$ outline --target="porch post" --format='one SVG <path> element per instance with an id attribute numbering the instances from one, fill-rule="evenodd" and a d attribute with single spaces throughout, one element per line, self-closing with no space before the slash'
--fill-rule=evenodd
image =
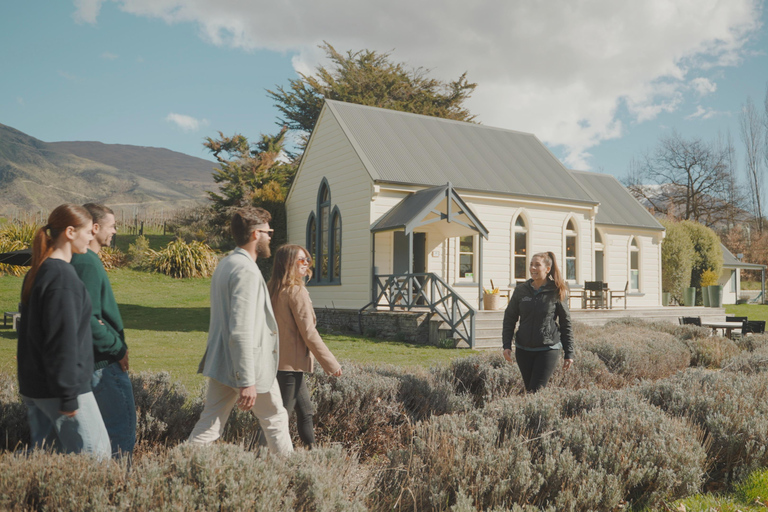
<path id="1" fill-rule="evenodd" d="M 484 310 L 483 297 L 483 238 L 482 234 L 478 234 L 479 242 L 479 254 L 478 277 L 478 295 L 479 299 L 478 306 L 478 310 Z"/>
<path id="2" fill-rule="evenodd" d="M 764 266 L 762 269 L 762 280 L 761 287 L 762 297 L 763 303 L 767 303 L 766 296 L 766 269 Z"/>
<path id="3" fill-rule="evenodd" d="M 409 309 L 412 304 L 412 289 L 411 282 L 413 271 L 413 230 L 408 235 L 408 272 L 409 276 L 406 281 L 408 288 L 408 301 Z"/>
<path id="4" fill-rule="evenodd" d="M 371 236 L 371 284 L 370 282 L 371 290 L 371 303 L 375 302 L 376 296 L 376 277 L 375 254 L 375 243 L 376 233 L 372 231 Z"/>

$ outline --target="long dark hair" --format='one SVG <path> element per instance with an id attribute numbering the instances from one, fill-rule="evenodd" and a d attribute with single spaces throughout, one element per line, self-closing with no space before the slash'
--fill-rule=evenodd
<path id="1" fill-rule="evenodd" d="M 310 253 L 300 245 L 286 244 L 278 248 L 274 256 L 274 260 L 271 277 L 267 285 L 270 296 L 276 298 L 279 293 L 283 288 L 287 288 L 294 285 L 304 286 L 304 278 L 298 274 L 297 267 L 297 261 Z M 307 277 L 311 278 L 311 269 L 308 269 Z M 309 265 L 311 266 L 311 256 Z"/>
<path id="2" fill-rule="evenodd" d="M 38 271 L 43 262 L 48 258 L 53 251 L 54 241 L 63 234 L 67 227 L 81 228 L 92 221 L 92 216 L 86 209 L 81 206 L 69 203 L 65 203 L 55 208 L 49 216 L 48 223 L 37 230 L 34 236 L 32 246 L 32 262 L 31 267 L 25 279 L 22 294 L 22 303 L 27 304 Z"/>
<path id="3" fill-rule="evenodd" d="M 558 291 L 559 300 L 563 301 L 567 296 L 569 289 L 567 284 L 563 278 L 556 261 L 554 253 L 550 251 L 534 254 L 531 258 L 540 258 L 544 262 L 545 266 L 549 266 L 550 270 L 547 277 L 553 281 Z"/>

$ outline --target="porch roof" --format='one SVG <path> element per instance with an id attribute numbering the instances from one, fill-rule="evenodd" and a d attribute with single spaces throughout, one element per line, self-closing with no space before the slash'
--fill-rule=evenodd
<path id="1" fill-rule="evenodd" d="M 762 270 L 766 268 L 766 265 L 742 262 L 735 257 L 722 243 L 721 245 L 724 260 L 723 264 L 723 268 L 734 269 Z"/>
<path id="2" fill-rule="evenodd" d="M 444 221 L 449 223 L 454 222 L 477 232 L 485 238 L 488 239 L 488 231 L 479 219 L 454 189 L 452 185 L 449 183 L 445 185 L 427 188 L 410 194 L 403 199 L 372 225 L 371 232 L 375 232 L 402 229 L 407 233 L 413 232 L 416 228 L 437 222 Z"/>

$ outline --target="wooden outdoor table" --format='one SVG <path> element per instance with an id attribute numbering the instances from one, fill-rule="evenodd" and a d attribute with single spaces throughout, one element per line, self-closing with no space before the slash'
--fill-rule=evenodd
<path id="1" fill-rule="evenodd" d="M 702 327 L 709 327 L 716 331 L 719 329 L 723 330 L 726 337 L 730 338 L 733 331 L 741 332 L 742 326 L 741 322 L 712 321 L 711 321 L 702 321 Z"/>

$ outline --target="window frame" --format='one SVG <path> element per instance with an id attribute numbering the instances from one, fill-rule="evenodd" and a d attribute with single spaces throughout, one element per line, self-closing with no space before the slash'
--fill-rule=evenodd
<path id="1" fill-rule="evenodd" d="M 343 225 L 340 210 L 337 205 L 333 205 L 330 186 L 327 179 L 323 177 L 318 188 L 315 211 L 310 212 L 307 222 L 307 249 L 310 253 L 314 262 L 314 270 L 312 279 L 306 285 L 341 285 L 341 240 L 343 236 Z M 337 260 L 334 253 L 337 235 L 339 239 Z M 338 235 L 334 229 L 334 223 L 337 218 L 339 223 Z M 327 259 L 325 259 L 323 244 L 327 240 Z M 338 272 L 334 272 L 334 265 L 338 262 Z M 314 244 L 311 239 L 313 235 L 312 231 L 314 227 Z M 326 266 L 323 272 L 323 265 L 324 260 Z M 327 219 L 324 226 L 325 216 Z"/>
<path id="2" fill-rule="evenodd" d="M 511 283 L 519 283 L 524 282 L 529 278 L 530 238 L 530 223 L 525 215 L 522 212 L 512 218 L 511 232 L 512 230 L 511 241 L 512 248 L 511 250 L 512 258 Z M 518 254 L 517 236 L 520 232 L 525 235 L 525 246 L 522 254 Z M 524 276 L 519 278 L 516 274 L 518 259 L 524 259 Z M 522 222 L 522 226 L 518 226 L 518 222 Z"/>
<path id="3" fill-rule="evenodd" d="M 642 283 L 641 279 L 642 273 L 641 257 L 642 253 L 641 249 L 636 237 L 632 236 L 629 240 L 628 245 L 628 271 L 629 291 L 638 293 L 642 291 Z M 634 270 L 632 260 L 635 254 L 637 258 L 637 268 Z M 636 277 L 637 285 L 636 288 L 633 282 Z"/>
<path id="4" fill-rule="evenodd" d="M 569 216 L 563 224 L 563 278 L 569 283 L 578 284 L 579 270 L 579 234 L 576 221 L 573 216 Z M 574 256 L 568 256 L 568 238 L 573 236 L 574 242 Z M 574 277 L 568 277 L 568 266 L 569 260 L 573 260 Z M 569 225 L 573 225 L 572 229 L 569 229 Z"/>

